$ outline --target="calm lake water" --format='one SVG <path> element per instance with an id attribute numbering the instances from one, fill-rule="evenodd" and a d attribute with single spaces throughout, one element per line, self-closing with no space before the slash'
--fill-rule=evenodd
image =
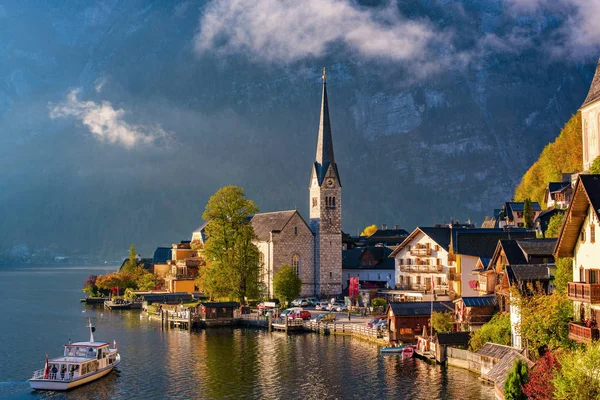
<path id="1" fill-rule="evenodd" d="M 158 323 L 147 319 L 137 311 L 108 312 L 100 308 L 94 309 L 80 303 L 82 283 L 89 274 L 104 274 L 110 267 L 29 266 L 18 267 L 0 266 L 0 292 L 4 294 L 0 330 L 0 397 L 12 399 L 33 398 L 72 399 L 222 399 L 226 398 L 275 399 L 493 399 L 493 387 L 480 382 L 477 375 L 458 368 L 435 366 L 418 359 L 404 360 L 397 356 L 380 356 L 377 346 L 354 338 L 311 334 L 287 336 L 282 333 L 269 334 L 252 329 L 214 329 L 190 333 L 178 330 L 162 331 Z M 62 345 L 70 340 L 88 340 L 89 334 L 85 325 L 90 316 L 97 326 L 96 340 L 111 341 L 116 338 L 122 358 L 119 368 L 100 380 L 65 393 L 35 392 L 30 389 L 27 381 L 33 370 L 42 368 L 46 352 L 51 358 L 62 354 Z"/>

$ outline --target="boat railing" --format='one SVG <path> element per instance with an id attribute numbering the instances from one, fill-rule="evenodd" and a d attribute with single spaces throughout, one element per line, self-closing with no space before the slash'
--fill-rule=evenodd
<path id="1" fill-rule="evenodd" d="M 46 377 L 45 370 L 46 369 L 42 369 L 34 371 L 33 375 L 33 379 L 39 379 L 58 380 L 67 381 L 72 379 L 73 377 L 73 372 L 69 373 L 61 374 L 60 372 L 54 373 L 49 372 Z"/>

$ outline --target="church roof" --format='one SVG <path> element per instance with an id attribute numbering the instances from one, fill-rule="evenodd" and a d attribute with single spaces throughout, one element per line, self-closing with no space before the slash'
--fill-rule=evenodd
<path id="1" fill-rule="evenodd" d="M 599 60 L 589 91 L 587 96 L 584 102 L 581 107 L 582 108 L 600 99 L 600 60 Z"/>
<path id="2" fill-rule="evenodd" d="M 315 171 L 317 175 L 319 185 L 321 185 L 330 165 L 332 166 L 338 179 L 338 184 L 341 185 L 335 161 L 329 113 L 325 75 L 324 73 L 323 77 L 322 100 L 320 116 L 319 129 L 316 152 Z"/>
<path id="3" fill-rule="evenodd" d="M 287 211 L 283 211 L 263 213 L 255 214 L 252 218 L 251 223 L 258 240 L 263 241 L 269 240 L 271 232 L 281 232 L 290 220 L 297 212 L 296 210 L 289 210 Z"/>

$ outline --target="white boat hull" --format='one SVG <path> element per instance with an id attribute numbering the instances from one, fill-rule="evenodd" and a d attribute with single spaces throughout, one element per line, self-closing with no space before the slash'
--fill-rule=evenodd
<path id="1" fill-rule="evenodd" d="M 98 379 L 108 374 L 115 367 L 120 363 L 120 355 L 117 355 L 117 358 L 115 362 L 104 368 L 77 378 L 68 380 L 40 379 L 33 378 L 29 380 L 30 386 L 36 390 L 44 390 L 65 391 L 82 385 Z"/>

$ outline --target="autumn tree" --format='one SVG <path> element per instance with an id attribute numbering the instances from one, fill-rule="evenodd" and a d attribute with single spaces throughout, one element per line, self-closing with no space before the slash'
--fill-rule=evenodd
<path id="1" fill-rule="evenodd" d="M 135 272 L 138 266 L 137 261 L 137 254 L 135 246 L 131 244 L 128 258 L 127 262 L 123 265 L 122 270 L 128 272 Z"/>
<path id="2" fill-rule="evenodd" d="M 527 197 L 524 202 L 524 211 L 523 213 L 525 228 L 529 229 L 533 227 L 534 219 L 534 213 L 531 200 Z"/>
<path id="3" fill-rule="evenodd" d="M 284 264 L 274 276 L 273 281 L 273 287 L 275 295 L 282 303 L 286 304 L 291 300 L 299 296 L 301 291 L 302 283 L 301 279 L 298 276 L 294 267 L 288 264 Z"/>
<path id="4" fill-rule="evenodd" d="M 600 343 L 597 342 L 574 351 L 564 351 L 558 357 L 560 367 L 553 381 L 554 385 L 554 398 L 558 400 L 583 399 L 600 399 Z"/>
<path id="5" fill-rule="evenodd" d="M 484 324 L 481 328 L 474 332 L 469 342 L 470 349 L 475 352 L 479 350 L 485 343 L 490 342 L 510 346 L 511 344 L 511 331 L 510 314 L 506 312 L 501 312 L 494 315 L 491 320 Z"/>
<path id="6" fill-rule="evenodd" d="M 600 174 L 600 156 L 598 157 L 596 157 L 592 163 L 588 172 L 591 174 Z"/>
<path id="7" fill-rule="evenodd" d="M 207 238 L 202 254 L 209 265 L 205 270 L 201 279 L 204 291 L 220 296 L 227 296 L 238 299 L 244 305 L 247 297 L 254 297 L 258 295 L 260 267 L 259 260 L 259 250 L 253 242 L 255 235 L 253 228 L 250 222 L 252 216 L 258 212 L 258 208 L 254 202 L 246 198 L 243 189 L 235 186 L 227 186 L 220 189 L 209 199 L 202 217 L 208 221 L 205 232 Z"/>
<path id="8" fill-rule="evenodd" d="M 454 326 L 453 318 L 452 317 L 452 313 L 448 312 L 436 312 L 434 311 L 431 316 L 431 323 L 433 328 L 437 332 L 451 332 Z"/>
<path id="9" fill-rule="evenodd" d="M 523 387 L 523 393 L 531 400 L 552 400 L 554 397 L 554 388 L 553 381 L 560 369 L 560 365 L 556 356 L 556 352 L 552 351 L 548 351 L 540 358 L 529 372 L 528 381 Z"/>
<path id="10" fill-rule="evenodd" d="M 514 361 L 513 367 L 509 371 L 504 384 L 504 396 L 505 400 L 527 400 L 527 396 L 523 392 L 523 386 L 526 384 L 528 376 L 528 366 L 522 359 L 518 358 Z"/>
<path id="11" fill-rule="evenodd" d="M 364 229 L 360 235 L 360 236 L 364 236 L 368 237 L 374 234 L 378 229 L 377 225 L 373 224 L 366 227 Z"/>
<path id="12" fill-rule="evenodd" d="M 544 234 L 545 238 L 557 238 L 560 232 L 565 216 L 566 212 L 559 212 L 551 217 L 550 222 L 549 220 L 548 226 Z"/>

